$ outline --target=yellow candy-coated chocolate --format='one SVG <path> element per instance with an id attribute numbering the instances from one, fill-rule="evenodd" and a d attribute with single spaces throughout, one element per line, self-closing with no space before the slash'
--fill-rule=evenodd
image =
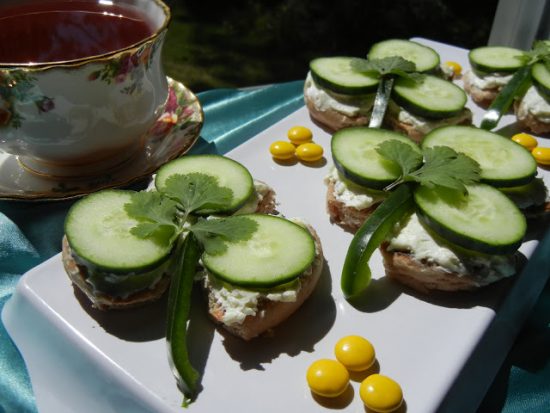
<path id="1" fill-rule="evenodd" d="M 538 143 L 536 139 L 532 136 L 526 133 L 519 133 L 512 136 L 512 140 L 526 148 L 527 150 L 531 151 L 538 146 Z"/>
<path id="2" fill-rule="evenodd" d="M 367 408 L 375 412 L 386 413 L 394 411 L 400 407 L 403 401 L 403 395 L 402 390 L 399 384 L 389 377 L 378 374 L 373 374 L 364 379 L 360 386 L 360 396 Z"/>
<path id="3" fill-rule="evenodd" d="M 313 135 L 311 130 L 306 127 L 302 126 L 296 126 L 289 129 L 287 133 L 288 138 L 293 144 L 298 145 L 309 142 L 311 142 Z"/>
<path id="4" fill-rule="evenodd" d="M 535 159 L 537 163 L 547 166 L 550 165 L 550 148 L 544 147 L 537 147 L 532 150 L 532 154 Z"/>
<path id="5" fill-rule="evenodd" d="M 324 151 L 322 147 L 315 143 L 306 143 L 299 145 L 296 149 L 296 156 L 301 160 L 307 162 L 312 162 L 320 160 L 323 156 Z"/>
<path id="6" fill-rule="evenodd" d="M 336 397 L 342 394 L 347 388 L 349 384 L 349 373 L 341 363 L 335 360 L 329 359 L 319 359 L 311 364 L 307 371 L 306 376 L 307 382 L 312 392 L 323 397 Z"/>
<path id="7" fill-rule="evenodd" d="M 462 67 L 458 62 L 452 61 L 446 61 L 445 64 L 447 67 L 451 68 L 455 76 L 459 76 L 462 72 Z"/>
<path id="8" fill-rule="evenodd" d="M 373 345 L 366 339 L 360 336 L 355 335 L 352 335 L 341 338 L 335 345 L 335 353 L 336 359 L 344 365 L 349 371 L 363 371 L 372 366 L 375 360 L 375 351 Z"/>
<path id="9" fill-rule="evenodd" d="M 285 141 L 275 141 L 270 145 L 269 150 L 273 158 L 280 160 L 287 160 L 292 158 L 295 155 L 296 147 L 289 142 Z"/>

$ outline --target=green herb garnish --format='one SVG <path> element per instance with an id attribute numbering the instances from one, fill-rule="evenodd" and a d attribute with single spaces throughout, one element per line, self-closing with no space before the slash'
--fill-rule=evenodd
<path id="1" fill-rule="evenodd" d="M 196 266 L 203 251 L 213 254 L 225 252 L 228 242 L 244 241 L 251 238 L 258 225 L 254 220 L 241 216 L 234 216 L 208 219 L 195 217 L 193 213 L 225 206 L 232 200 L 233 194 L 231 189 L 220 186 L 216 177 L 201 173 L 191 173 L 186 175 L 173 175 L 168 178 L 163 192 L 144 191 L 133 194 L 130 202 L 125 205 L 125 209 L 129 216 L 137 220 L 138 224 L 129 230 L 132 234 L 141 238 L 152 238 L 161 244 L 173 247 L 172 252 L 176 268 L 170 287 L 167 317 L 168 319 L 166 337 L 168 344 L 170 362 L 179 387 L 184 393 L 184 407 L 195 398 L 198 391 L 199 374 L 191 364 L 187 347 L 187 325 L 189 314 L 191 293 Z"/>
<path id="2" fill-rule="evenodd" d="M 402 171 L 402 175 L 385 189 L 389 190 L 402 183 L 409 182 L 416 182 L 427 187 L 440 186 L 460 191 L 464 194 L 468 194 L 465 186 L 479 181 L 481 172 L 479 164 L 473 159 L 446 146 L 438 146 L 423 149 L 424 164 L 419 168 L 415 170 L 421 155 L 416 152 L 407 144 L 394 140 L 389 140 L 379 145 L 376 149 L 380 155 L 398 164 Z"/>
<path id="3" fill-rule="evenodd" d="M 392 56 L 379 59 L 372 59 L 370 60 L 358 58 L 353 58 L 350 64 L 352 69 L 358 72 L 365 73 L 379 77 L 390 75 L 394 75 L 417 81 L 421 80 L 424 76 L 416 72 L 416 67 L 415 63 L 407 60 L 400 56 Z"/>
<path id="4" fill-rule="evenodd" d="M 538 62 L 543 62 L 549 71 L 550 69 L 550 40 L 538 40 L 533 43 L 532 49 L 526 52 L 522 58 L 524 65 L 531 65 Z"/>

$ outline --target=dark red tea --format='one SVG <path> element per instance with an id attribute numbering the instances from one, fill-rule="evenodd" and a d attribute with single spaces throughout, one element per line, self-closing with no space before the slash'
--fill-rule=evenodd
<path id="1" fill-rule="evenodd" d="M 0 6 L 0 63 L 24 63 L 33 62 L 37 63 L 63 61 L 107 53 L 136 43 L 153 34 L 153 27 L 146 17 L 134 9 L 119 3 L 113 4 L 109 1 L 87 1 L 47 0 L 7 6 Z"/>

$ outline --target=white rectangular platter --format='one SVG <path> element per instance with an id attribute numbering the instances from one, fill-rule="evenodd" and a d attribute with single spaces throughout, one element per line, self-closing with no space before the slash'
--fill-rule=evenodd
<path id="1" fill-rule="evenodd" d="M 358 393 L 359 382 L 353 381 L 349 395 L 329 405 L 312 397 L 305 380 L 305 373 L 310 363 L 319 358 L 333 358 L 333 346 L 339 338 L 351 334 L 363 335 L 373 343 L 377 356 L 377 370 L 401 383 L 406 403 L 401 412 L 428 413 L 438 411 L 474 411 L 508 351 L 525 317 L 544 285 L 549 274 L 522 274 L 510 282 L 490 287 L 478 293 L 428 299 L 415 295 L 384 278 L 380 255 L 376 253 L 371 262 L 374 279 L 367 299 L 360 307 L 353 307 L 343 298 L 339 285 L 341 267 L 352 235 L 331 224 L 325 210 L 326 189 L 323 180 L 331 163 L 330 135 L 312 123 L 306 110 L 302 108 L 227 154 L 245 165 L 256 178 L 269 183 L 276 190 L 280 213 L 290 217 L 302 217 L 317 229 L 325 251 L 326 267 L 317 289 L 301 310 L 267 337 L 247 343 L 221 333 L 207 320 L 205 303 L 198 294 L 194 298 L 190 326 L 191 357 L 202 375 L 202 393 L 186 411 L 200 413 L 221 411 L 236 412 L 317 412 L 336 409 L 343 412 L 366 412 Z M 182 395 L 177 388 L 167 361 L 164 337 L 164 301 L 145 308 L 116 314 L 96 312 L 76 293 L 64 272 L 59 254 L 25 274 L 3 313 L 3 321 L 24 357 L 30 373 L 39 410 L 44 413 L 81 412 L 181 412 Z M 268 148 L 271 141 L 285 139 L 287 130 L 296 124 L 312 128 L 315 141 L 324 147 L 326 163 L 314 166 L 301 164 L 281 165 L 271 159 Z M 466 50 L 420 39 L 440 52 L 442 61 L 453 60 L 468 68 Z M 528 258 L 537 244 L 537 240 L 529 240 L 520 249 Z M 474 123 L 478 126 L 483 112 L 470 101 L 469 106 L 474 112 Z M 503 125 L 512 124 L 513 116 L 503 118 Z M 550 185 L 548 172 L 541 171 L 546 184 Z M 514 125 L 503 129 L 506 134 L 512 134 Z M 541 145 L 550 146 L 549 140 L 539 139 Z"/>

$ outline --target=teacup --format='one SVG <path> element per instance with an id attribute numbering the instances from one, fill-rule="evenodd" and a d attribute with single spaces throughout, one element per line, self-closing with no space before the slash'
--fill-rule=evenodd
<path id="1" fill-rule="evenodd" d="M 0 124 L 0 150 L 18 156 L 21 165 L 32 172 L 46 176 L 75 178 L 100 174 L 127 161 L 142 148 L 144 136 L 161 114 L 168 95 L 168 86 L 161 62 L 161 50 L 170 17 L 170 9 L 159 0 L 25 0 L 0 1 Z"/>

